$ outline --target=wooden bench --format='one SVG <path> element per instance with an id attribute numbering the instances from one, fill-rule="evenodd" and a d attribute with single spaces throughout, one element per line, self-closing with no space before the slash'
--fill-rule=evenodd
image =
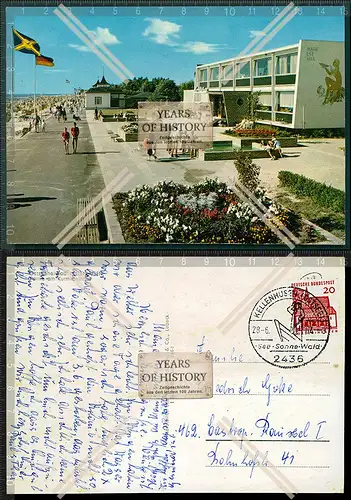
<path id="1" fill-rule="evenodd" d="M 89 206 L 92 202 L 92 198 L 79 198 L 77 201 L 77 208 L 78 220 L 77 224 L 79 228 L 77 235 L 78 243 L 84 244 L 95 243 L 100 243 L 98 224 L 98 220 L 94 205 L 90 207 Z"/>

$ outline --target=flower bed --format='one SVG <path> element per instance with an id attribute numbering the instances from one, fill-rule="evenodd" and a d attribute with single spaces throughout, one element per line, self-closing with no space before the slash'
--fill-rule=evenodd
<path id="1" fill-rule="evenodd" d="M 133 134 L 138 133 L 138 124 L 137 122 L 133 122 L 126 125 L 124 125 L 120 128 L 126 133 L 131 133 Z"/>
<path id="2" fill-rule="evenodd" d="M 203 182 L 191 187 L 164 181 L 154 186 L 143 185 L 127 193 L 117 193 L 114 197 L 114 205 L 123 233 L 126 242 L 137 243 L 220 243 L 280 243 L 279 238 L 256 215 L 248 204 L 241 201 L 235 193 L 225 183 L 207 179 Z M 266 196 L 263 189 L 256 189 L 255 195 L 268 210 L 267 214 L 275 218 L 276 226 L 282 224 L 296 234 L 300 231 L 302 226 L 301 219 L 293 212 L 283 209 Z"/>
<path id="3" fill-rule="evenodd" d="M 241 137 L 248 137 L 252 138 L 257 137 L 261 138 L 262 137 L 270 137 L 277 134 L 276 130 L 272 129 L 258 128 L 254 128 L 256 129 L 226 129 L 224 133 L 226 134 L 233 135 Z"/>

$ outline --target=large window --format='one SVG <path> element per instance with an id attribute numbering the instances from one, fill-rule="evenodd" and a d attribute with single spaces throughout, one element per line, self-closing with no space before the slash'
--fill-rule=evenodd
<path id="1" fill-rule="evenodd" d="M 271 62 L 272 62 L 271 58 L 263 58 L 254 61 L 254 76 L 270 76 L 272 72 L 272 66 Z"/>
<path id="2" fill-rule="evenodd" d="M 219 79 L 219 68 L 218 66 L 216 67 L 211 68 L 210 73 L 210 81 L 218 81 Z"/>
<path id="3" fill-rule="evenodd" d="M 209 87 L 212 88 L 218 88 L 219 86 L 219 66 L 217 66 L 210 69 L 210 78 Z"/>
<path id="4" fill-rule="evenodd" d="M 230 63 L 230 65 L 226 65 L 222 67 L 222 80 L 232 80 L 233 78 L 233 67 Z"/>
<path id="5" fill-rule="evenodd" d="M 296 73 L 297 61 L 297 53 L 292 53 L 294 54 L 279 55 L 276 59 L 276 75 L 294 74 Z"/>
<path id="6" fill-rule="evenodd" d="M 246 78 L 250 78 L 250 62 L 241 62 L 236 64 L 236 77 L 237 79 Z"/>
<path id="7" fill-rule="evenodd" d="M 285 112 L 293 112 L 294 102 L 294 92 L 277 92 L 276 95 L 276 111 Z"/>
<path id="8" fill-rule="evenodd" d="M 97 105 L 102 105 L 102 97 L 100 96 L 96 96 L 94 99 L 94 104 Z"/>
<path id="9" fill-rule="evenodd" d="M 226 65 L 222 66 L 221 71 L 221 83 L 222 87 L 227 88 L 233 87 L 233 64 L 228 64 L 230 65 Z"/>
<path id="10" fill-rule="evenodd" d="M 207 87 L 207 83 L 208 73 L 207 69 L 200 69 L 199 72 L 199 87 L 201 88 L 205 88 Z"/>
<path id="11" fill-rule="evenodd" d="M 207 82 L 207 69 L 201 69 L 199 72 L 199 81 L 202 82 Z"/>
<path id="12" fill-rule="evenodd" d="M 270 111 L 272 107 L 272 95 L 273 94 L 264 92 L 259 95 L 259 100 L 260 102 L 259 109 L 268 111 L 269 110 Z"/>

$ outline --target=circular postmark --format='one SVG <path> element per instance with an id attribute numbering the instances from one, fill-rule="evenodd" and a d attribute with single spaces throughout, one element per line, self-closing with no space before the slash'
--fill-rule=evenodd
<path id="1" fill-rule="evenodd" d="M 249 335 L 251 343 L 258 355 L 267 362 L 275 366 L 283 368 L 294 368 L 305 365 L 318 357 L 325 347 L 329 339 L 330 326 L 329 315 L 322 303 L 309 291 L 294 287 L 280 287 L 268 292 L 257 302 L 252 311 L 249 320 Z"/>

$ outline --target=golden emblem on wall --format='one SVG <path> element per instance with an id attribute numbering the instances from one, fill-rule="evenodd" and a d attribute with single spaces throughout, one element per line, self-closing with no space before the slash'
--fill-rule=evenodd
<path id="1" fill-rule="evenodd" d="M 325 89 L 321 84 L 317 89 L 317 93 L 323 100 L 322 105 L 331 104 L 336 102 L 340 102 L 344 100 L 345 90 L 342 86 L 342 76 L 340 70 L 340 59 L 335 59 L 332 65 L 328 65 L 323 63 L 319 63 L 322 68 L 324 69 L 328 76 L 325 77 Z"/>

